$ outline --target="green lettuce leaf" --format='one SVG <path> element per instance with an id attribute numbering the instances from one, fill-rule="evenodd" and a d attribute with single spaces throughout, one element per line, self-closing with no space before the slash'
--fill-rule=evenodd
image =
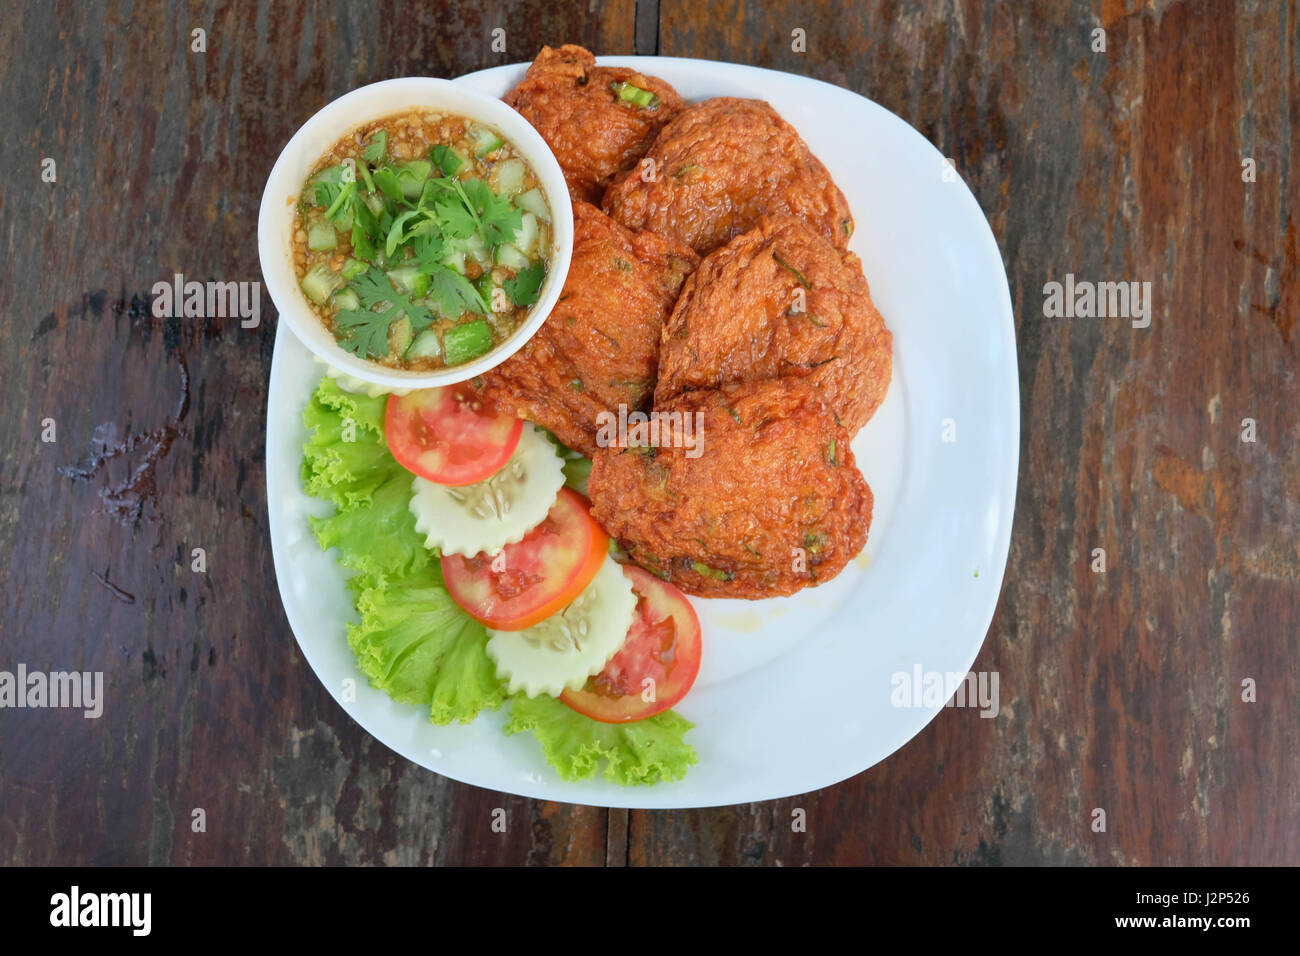
<path id="1" fill-rule="evenodd" d="M 354 573 L 348 582 L 356 595 L 366 589 L 386 586 L 390 579 L 399 578 L 416 571 L 424 571 L 435 585 L 442 585 L 437 551 L 425 548 L 423 536 L 415 530 L 415 520 L 409 509 L 412 480 L 410 474 L 403 471 L 402 475 L 389 478 L 371 492 L 369 503 L 356 505 L 323 518 L 310 517 L 309 522 L 322 549 L 338 548 L 338 563 Z"/>
<path id="2" fill-rule="evenodd" d="M 304 412 L 304 422 L 310 437 L 305 447 L 301 473 L 308 494 L 329 500 L 341 508 L 348 508 L 360 503 L 368 503 L 379 486 L 400 472 L 406 474 L 387 449 L 382 426 L 386 397 L 373 398 L 344 392 L 332 378 L 324 377 Z"/>
<path id="3" fill-rule="evenodd" d="M 348 640 L 361 670 L 373 686 L 388 693 L 395 701 L 429 707 L 432 723 L 471 722 L 483 709 L 497 710 L 506 700 L 504 685 L 495 675 L 495 666 L 485 652 L 487 636 L 483 625 L 469 617 L 440 585 L 441 581 L 427 570 L 389 583 L 385 587 L 365 589 L 356 599 L 362 622 L 348 626 Z"/>
<path id="4" fill-rule="evenodd" d="M 348 581 L 354 592 L 383 585 L 386 579 L 436 567 L 437 554 L 426 549 L 409 510 L 413 477 L 388 452 L 382 426 L 386 397 L 372 398 L 343 391 L 332 378 L 323 378 L 303 417 L 311 435 L 304 451 L 302 477 L 308 493 L 334 502 L 336 513 L 323 518 L 310 517 L 310 525 L 323 549 L 338 548 L 338 563 L 355 573 Z"/>
<path id="5" fill-rule="evenodd" d="M 663 780 L 680 780 L 698 759 L 695 749 L 684 742 L 683 737 L 694 725 L 671 710 L 638 722 L 623 724 L 602 723 L 578 714 L 556 698 L 543 695 L 530 699 L 520 693 L 513 698 L 510 718 L 505 728 L 507 735 L 530 730 L 541 744 L 546 758 L 564 780 L 572 782 L 592 778 L 605 760 L 604 778 L 622 785 L 654 784 Z"/>

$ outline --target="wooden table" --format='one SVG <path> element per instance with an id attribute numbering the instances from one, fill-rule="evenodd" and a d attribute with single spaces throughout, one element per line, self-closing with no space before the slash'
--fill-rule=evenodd
<path id="1" fill-rule="evenodd" d="M 1300 863 L 1300 426 L 1297 142 L 1300 138 L 1300 6 L 1292 2 L 1025 3 L 711 4 L 606 0 L 595 15 L 547 3 L 351 4 L 261 3 L 17 6 L 0 25 L 5 280 L 0 285 L 0 668 L 103 670 L 112 705 L 98 721 L 65 711 L 0 711 L 0 863 L 1075 864 Z M 263 181 L 283 142 L 320 105 L 363 83 L 400 75 L 450 76 L 532 57 L 541 44 L 571 41 L 605 54 L 652 53 L 733 61 L 814 76 L 858 91 L 903 117 L 953 159 L 989 217 L 1009 273 L 1020 350 L 1022 455 L 1015 529 L 1001 604 L 975 669 L 1000 672 L 1002 713 L 993 721 L 950 708 L 885 763 L 826 791 L 763 804 L 690 812 L 610 812 L 520 799 L 453 783 L 398 758 L 344 715 L 300 656 L 277 596 L 267 529 L 263 446 L 274 315 L 250 331 L 233 319 L 155 319 L 150 288 L 179 271 L 189 279 L 260 280 L 254 230 Z M 1153 323 L 1044 317 L 1044 284 L 1078 278 L 1152 282 Z M 807 811 L 807 833 L 791 832 L 793 809 Z M 493 28 L 506 29 L 506 53 L 490 50 Z M 496 807 L 507 810 L 507 833 L 490 829 Z M 193 28 L 206 30 L 206 52 L 192 52 Z M 192 571 L 193 548 L 205 549 L 207 572 Z M 1094 548 L 1106 549 L 1106 573 L 1092 571 Z M 1094 807 L 1107 811 L 1106 832 L 1093 832 Z M 1242 701 L 1243 679 L 1256 681 L 1256 702 Z M 806 52 L 792 51 L 793 30 L 805 30 Z"/>

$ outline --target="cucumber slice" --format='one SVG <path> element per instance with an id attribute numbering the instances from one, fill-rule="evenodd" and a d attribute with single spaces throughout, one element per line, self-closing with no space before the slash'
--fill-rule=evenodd
<path id="1" fill-rule="evenodd" d="M 530 264 L 530 258 L 511 244 L 500 244 L 496 250 L 496 264 L 516 270 L 527 268 Z"/>
<path id="2" fill-rule="evenodd" d="M 453 247 L 444 254 L 440 261 L 441 264 L 451 267 L 462 275 L 465 273 L 466 261 L 466 252 L 464 248 L 455 248 Z"/>
<path id="3" fill-rule="evenodd" d="M 613 655 L 621 649 L 635 616 L 637 598 L 629 581 L 618 564 L 606 555 L 600 569 L 585 590 L 564 610 L 527 629 L 509 632 L 490 629 L 486 650 L 497 666 L 497 676 L 508 682 L 508 693 L 514 694 L 521 690 L 531 698 L 543 694 L 558 696 L 567 688 L 579 689 L 591 675 L 599 673 Z"/>
<path id="4" fill-rule="evenodd" d="M 384 197 L 380 193 L 374 192 L 369 192 L 364 197 L 364 201 L 372 213 L 377 217 L 383 214 L 385 206 Z"/>
<path id="5" fill-rule="evenodd" d="M 435 330 L 427 329 L 415 337 L 406 352 L 406 357 L 410 359 L 423 358 L 436 358 L 442 353 L 442 346 Z"/>
<path id="6" fill-rule="evenodd" d="M 412 332 L 410 319 L 403 314 L 403 318 L 389 325 L 389 348 L 390 354 L 402 355 L 412 343 Z"/>
<path id="7" fill-rule="evenodd" d="M 400 292 L 417 297 L 421 297 L 427 294 L 430 282 L 429 277 L 420 273 L 419 269 L 414 266 L 403 266 L 388 271 L 386 275 Z"/>
<path id="8" fill-rule="evenodd" d="M 452 177 L 463 167 L 466 161 L 464 157 L 452 148 L 444 144 L 438 144 L 430 148 L 430 158 L 443 177 Z"/>
<path id="9" fill-rule="evenodd" d="M 352 258 L 348 258 L 344 263 L 341 272 L 344 279 L 349 280 L 359 275 L 368 268 L 367 264 L 359 260 Z"/>
<path id="10" fill-rule="evenodd" d="M 352 205 L 349 201 L 342 214 L 336 214 L 332 221 L 339 232 L 346 234 L 350 233 L 352 229 L 354 221 L 354 214 Z"/>
<path id="11" fill-rule="evenodd" d="M 337 310 L 346 311 L 355 311 L 361 309 L 361 303 L 358 294 L 350 288 L 345 287 L 334 293 L 333 298 L 333 305 Z"/>
<path id="12" fill-rule="evenodd" d="M 308 248 L 313 251 L 326 251 L 337 247 L 337 234 L 333 225 L 323 220 L 316 220 L 309 224 L 307 231 Z"/>
<path id="13" fill-rule="evenodd" d="M 496 285 L 490 272 L 486 272 L 477 279 L 473 281 L 473 284 L 486 304 L 490 313 L 494 311 L 493 306 L 493 298 Z"/>
<path id="14" fill-rule="evenodd" d="M 492 262 L 491 255 L 485 241 L 480 233 L 476 232 L 464 240 L 466 256 L 474 260 L 481 266 L 490 266 Z"/>
<path id="15" fill-rule="evenodd" d="M 526 167 L 521 160 L 512 158 L 498 163 L 493 170 L 491 177 L 493 191 L 499 196 L 512 196 L 522 191 L 526 174 Z"/>
<path id="16" fill-rule="evenodd" d="M 415 529 L 424 536 L 426 548 L 468 556 L 482 552 L 493 553 L 508 544 L 518 542 L 547 516 L 564 481 L 562 464 L 552 445 L 535 426 L 525 424 L 516 450 L 501 471 L 483 481 L 458 487 L 438 485 L 419 477 L 414 479 L 410 509 L 415 518 Z"/>
<path id="17" fill-rule="evenodd" d="M 325 305 L 332 293 L 342 285 L 342 277 L 331 269 L 327 263 L 322 262 L 314 266 L 303 278 L 300 283 L 302 290 L 315 305 Z"/>
<path id="18" fill-rule="evenodd" d="M 551 220 L 550 210 L 542 192 L 539 188 L 535 187 L 519 195 L 515 201 L 515 205 L 521 209 L 532 213 L 541 221 L 549 224 Z"/>
<path id="19" fill-rule="evenodd" d="M 486 319 L 478 319 L 453 327 L 443 333 L 445 356 L 445 362 L 449 367 L 462 364 L 488 352 L 492 346 L 492 333 Z"/>
<path id="20" fill-rule="evenodd" d="M 539 226 L 537 217 L 532 212 L 525 212 L 521 218 L 521 226 L 515 233 L 515 246 L 526 255 L 533 254 L 538 238 Z"/>
<path id="21" fill-rule="evenodd" d="M 414 201 L 420 197 L 427 179 L 432 168 L 431 162 L 424 160 L 412 160 L 396 167 L 397 183 L 403 195 L 407 200 Z"/>
<path id="22" fill-rule="evenodd" d="M 470 136 L 475 145 L 475 154 L 477 158 L 482 158 L 499 148 L 503 145 L 503 140 L 495 131 L 480 125 L 475 125 L 470 132 Z"/>

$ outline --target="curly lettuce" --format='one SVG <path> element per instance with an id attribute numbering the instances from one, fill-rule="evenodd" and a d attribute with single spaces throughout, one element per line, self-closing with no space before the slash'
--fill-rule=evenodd
<path id="1" fill-rule="evenodd" d="M 504 684 L 496 677 L 495 666 L 485 652 L 487 638 L 485 628 L 459 608 L 434 576 L 426 571 L 392 581 L 387 587 L 364 589 L 356 600 L 362 621 L 348 627 L 348 640 L 361 670 L 373 686 L 384 690 L 396 701 L 429 707 L 432 723 L 470 722 L 483 710 L 497 710 L 506 700 Z"/>
<path id="2" fill-rule="evenodd" d="M 603 778 L 624 785 L 644 785 L 683 778 L 690 767 L 699 761 L 696 751 L 682 738 L 694 725 L 670 710 L 637 722 L 617 724 L 599 722 L 576 712 L 556 698 L 543 695 L 531 699 L 523 695 L 513 697 L 510 719 L 504 731 L 509 735 L 530 730 L 542 746 L 546 758 L 564 780 L 574 782 L 592 778 L 604 762 Z"/>
<path id="3" fill-rule="evenodd" d="M 443 586 L 437 552 L 426 549 L 409 510 L 412 476 L 393 459 L 386 446 L 382 426 L 385 399 L 345 393 L 332 378 L 325 377 L 303 415 L 311 436 L 305 448 L 302 475 L 308 492 L 334 502 L 337 510 L 327 517 L 309 519 L 314 533 L 323 549 L 335 548 L 339 564 L 353 573 L 349 581 L 361 621 L 348 627 L 348 643 L 369 683 L 399 701 L 428 707 L 432 723 L 471 722 L 481 711 L 499 709 L 507 696 L 486 651 L 485 628 L 457 606 Z"/>

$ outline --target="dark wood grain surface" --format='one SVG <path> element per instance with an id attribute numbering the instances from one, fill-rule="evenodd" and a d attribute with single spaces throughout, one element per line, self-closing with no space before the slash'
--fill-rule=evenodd
<path id="1" fill-rule="evenodd" d="M 1300 378 L 1299 192 L 1291 164 L 1300 135 L 1300 5 L 1268 2 L 717 4 L 615 0 L 592 6 L 533 3 L 10 4 L 0 25 L 0 210 L 5 248 L 0 303 L 0 668 L 103 670 L 111 705 L 98 721 L 68 711 L 0 710 L 0 863 L 1007 864 L 1300 864 Z M 996 720 L 948 708 L 896 756 L 835 788 L 765 804 L 682 812 L 609 811 L 526 800 L 453 783 L 403 760 L 369 737 L 335 704 L 300 655 L 279 602 L 268 541 L 263 447 L 274 310 L 253 330 L 232 319 L 156 319 L 149 308 L 151 286 L 179 271 L 194 280 L 260 280 L 253 224 L 268 168 L 291 133 L 324 103 L 363 83 L 400 75 L 450 76 L 531 57 L 541 44 L 567 41 L 607 54 L 652 53 L 733 61 L 808 75 L 853 89 L 899 114 L 950 157 L 988 215 L 1008 269 L 1019 343 L 1022 448 L 1016 522 L 1001 603 L 976 668 L 1000 673 L 1002 709 Z M 1042 286 L 1065 277 L 1152 282 L 1152 325 L 1045 318 Z M 190 51 L 193 28 L 207 30 L 207 52 Z M 490 50 L 492 28 L 506 29 L 506 53 Z M 1091 571 L 1093 548 L 1106 549 L 1106 573 Z M 191 570 L 192 549 L 205 549 L 207 572 Z M 506 809 L 506 833 L 491 830 L 493 809 Z M 1094 807 L 1107 811 L 1106 832 L 1091 829 Z M 792 51 L 792 30 L 806 31 L 806 52 Z M 1245 678 L 1257 682 L 1256 702 L 1242 702 Z M 1255 182 L 1242 182 L 1243 158 L 1255 160 Z M 792 811 L 802 808 L 808 830 L 792 832 Z M 1242 442 L 1243 419 L 1254 420 L 1257 441 Z M 44 159 L 55 160 L 56 182 L 42 181 Z"/>

